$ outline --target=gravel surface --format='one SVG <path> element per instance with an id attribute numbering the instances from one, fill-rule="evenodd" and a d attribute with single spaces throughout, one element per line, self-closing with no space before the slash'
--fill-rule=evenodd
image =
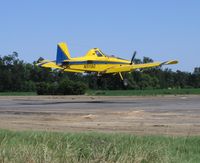
<path id="1" fill-rule="evenodd" d="M 127 97 L 83 96 L 0 96 L 0 128 L 16 130 L 35 130 L 75 132 L 95 131 L 100 132 L 120 132 L 141 135 L 149 134 L 158 135 L 200 135 L 200 96 L 192 95 L 188 95 L 184 96 L 147 96 L 141 97 L 135 96 Z"/>

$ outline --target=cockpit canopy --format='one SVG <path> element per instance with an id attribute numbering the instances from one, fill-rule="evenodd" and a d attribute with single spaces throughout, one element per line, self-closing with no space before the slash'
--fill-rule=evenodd
<path id="1" fill-rule="evenodd" d="M 99 49 L 95 49 L 95 52 L 98 57 L 106 56 L 103 54 L 104 53 L 99 50 Z"/>
<path id="2" fill-rule="evenodd" d="M 106 56 L 101 50 L 97 48 L 94 48 L 90 50 L 86 55 L 87 56 L 91 56 L 96 57 L 94 56 L 99 57 L 106 57 Z"/>

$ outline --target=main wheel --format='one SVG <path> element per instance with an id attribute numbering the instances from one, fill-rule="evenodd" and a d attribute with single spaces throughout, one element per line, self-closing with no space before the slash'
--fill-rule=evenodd
<path id="1" fill-rule="evenodd" d="M 124 79 L 123 82 L 124 86 L 128 86 L 128 79 Z"/>

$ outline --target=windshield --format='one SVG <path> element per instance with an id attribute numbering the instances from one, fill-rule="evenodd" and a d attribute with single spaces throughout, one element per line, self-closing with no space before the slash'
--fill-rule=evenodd
<path id="1" fill-rule="evenodd" d="M 99 51 L 95 51 L 95 52 L 98 57 L 102 57 L 103 56 Z"/>
<path id="2" fill-rule="evenodd" d="M 102 55 L 107 56 L 100 50 L 99 50 Z"/>

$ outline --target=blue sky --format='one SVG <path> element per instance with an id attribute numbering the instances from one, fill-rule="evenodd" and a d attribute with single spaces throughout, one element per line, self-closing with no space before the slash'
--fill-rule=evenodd
<path id="1" fill-rule="evenodd" d="M 0 0 L 0 55 L 5 55 L 10 54 L 16 50 L 19 54 L 19 58 L 29 62 L 36 60 L 41 56 L 47 59 L 55 59 L 57 43 L 63 41 L 67 42 L 72 56 L 80 56 L 85 54 L 90 48 L 97 47 L 107 54 L 113 54 L 123 58 L 130 59 L 134 50 L 138 50 L 137 58 L 141 58 L 145 56 L 152 58 L 156 61 L 164 61 L 170 59 L 176 59 L 180 61 L 179 65 L 170 66 L 173 70 L 192 71 L 194 67 L 200 66 L 200 1 L 198 0 L 136 0 L 103 0 L 99 1 L 89 0 L 23 0 Z"/>

